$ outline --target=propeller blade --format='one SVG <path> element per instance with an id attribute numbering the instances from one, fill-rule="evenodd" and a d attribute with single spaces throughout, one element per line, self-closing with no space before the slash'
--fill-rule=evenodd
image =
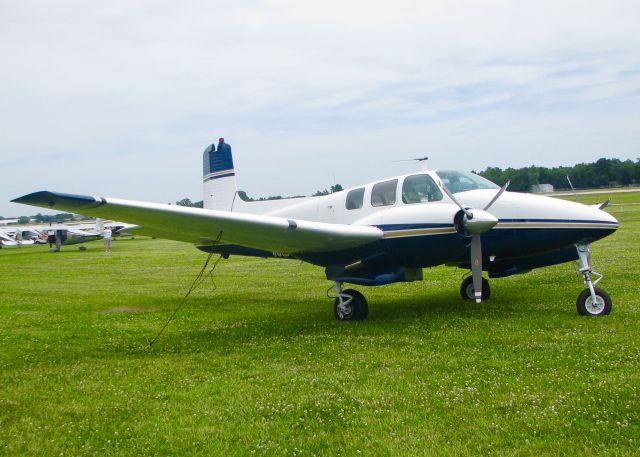
<path id="1" fill-rule="evenodd" d="M 473 219 L 473 213 L 472 213 L 461 205 L 461 204 L 453 195 L 445 185 L 442 185 L 442 188 L 448 197 L 463 211 L 469 220 Z"/>
<path id="2" fill-rule="evenodd" d="M 476 303 L 481 303 L 482 293 L 482 254 L 481 239 L 479 234 L 473 236 L 471 242 L 471 264 L 473 283 Z"/>
<path id="3" fill-rule="evenodd" d="M 489 209 L 498 199 L 502 194 L 507 189 L 510 184 L 510 180 L 508 180 L 505 185 L 501 188 L 493 198 L 484 208 L 485 211 Z"/>

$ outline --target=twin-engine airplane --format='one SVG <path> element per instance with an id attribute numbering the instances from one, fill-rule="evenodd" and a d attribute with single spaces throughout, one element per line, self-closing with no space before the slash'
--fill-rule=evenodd
<path id="1" fill-rule="evenodd" d="M 217 148 L 213 144 L 204 151 L 204 209 L 99 197 L 41 191 L 17 198 L 14 202 L 84 214 L 96 217 L 124 220 L 144 227 L 140 232 L 159 237 L 193 243 L 202 251 L 221 254 L 224 258 L 234 255 L 297 259 L 324 267 L 327 279 L 333 281 L 335 289 L 334 313 L 337 320 L 361 320 L 368 316 L 368 303 L 359 291 L 343 288 L 344 283 L 368 286 L 422 280 L 422 268 L 444 264 L 472 270 L 472 275 L 462 282 L 460 291 L 463 299 L 474 299 L 479 303 L 490 296 L 489 282 L 481 276 L 485 270 L 492 279 L 526 272 L 536 268 L 576 260 L 587 288 L 578 296 L 577 309 L 580 314 L 593 316 L 610 314 L 612 302 L 606 291 L 595 287 L 602 277 L 591 268 L 590 243 L 612 234 L 619 226 L 617 219 L 602 210 L 582 204 L 534 195 L 510 192 L 475 174 L 449 170 L 433 170 L 385 179 L 325 196 L 250 202 L 241 199 L 237 190 L 231 147 L 221 139 Z"/>

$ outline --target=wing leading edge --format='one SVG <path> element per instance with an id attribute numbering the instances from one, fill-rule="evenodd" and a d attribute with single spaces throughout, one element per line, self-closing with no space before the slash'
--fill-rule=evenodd
<path id="1" fill-rule="evenodd" d="M 299 252 L 322 252 L 335 251 L 364 245 L 382 238 L 382 231 L 374 227 L 324 223 L 278 217 L 245 214 L 119 199 L 40 191 L 17 198 L 12 202 L 53 209 L 59 209 L 89 216 L 122 220 L 142 226 L 145 234 L 175 240 L 199 244 L 216 241 L 281 253 L 291 254 Z"/>

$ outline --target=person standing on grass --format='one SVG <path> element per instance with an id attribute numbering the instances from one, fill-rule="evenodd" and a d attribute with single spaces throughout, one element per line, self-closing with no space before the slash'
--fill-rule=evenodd
<path id="1" fill-rule="evenodd" d="M 102 235 L 104 242 L 105 252 L 111 252 L 112 231 L 109 227 L 104 227 L 103 232 L 102 230 Z"/>

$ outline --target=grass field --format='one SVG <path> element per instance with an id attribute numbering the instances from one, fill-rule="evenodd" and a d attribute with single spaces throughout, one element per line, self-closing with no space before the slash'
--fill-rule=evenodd
<path id="1" fill-rule="evenodd" d="M 321 269 L 291 261 L 234 258 L 221 262 L 211 280 L 195 291 L 151 351 L 147 346 L 177 305 L 207 256 L 184 243 L 145 239 L 116 241 L 111 255 L 102 252 L 100 243 L 90 243 L 84 253 L 71 246 L 54 255 L 45 247 L 0 249 L 0 453 L 8 455 L 462 455 L 474 454 L 525 455 L 640 455 L 640 304 L 638 283 L 640 218 L 640 194 L 612 194 L 614 206 L 608 209 L 623 223 L 616 234 L 594 245 L 593 259 L 615 304 L 610 317 L 582 318 L 575 312 L 575 299 L 583 287 L 571 263 L 542 269 L 531 273 L 492 281 L 492 299 L 480 305 L 460 300 L 458 291 L 463 271 L 445 268 L 425 269 L 425 282 L 362 289 L 371 304 L 369 320 L 353 323 L 335 322 L 325 290 L 330 286 Z"/>

